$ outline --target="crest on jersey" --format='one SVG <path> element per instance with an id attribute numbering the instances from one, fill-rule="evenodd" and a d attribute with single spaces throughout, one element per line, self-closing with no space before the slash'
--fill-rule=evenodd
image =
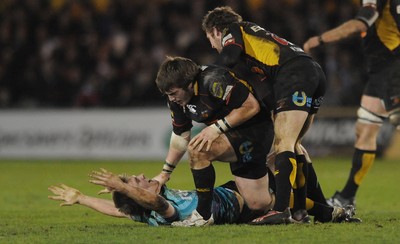
<path id="1" fill-rule="evenodd" d="M 224 95 L 224 91 L 221 83 L 219 82 L 214 82 L 212 85 L 211 92 L 213 96 L 222 99 Z"/>

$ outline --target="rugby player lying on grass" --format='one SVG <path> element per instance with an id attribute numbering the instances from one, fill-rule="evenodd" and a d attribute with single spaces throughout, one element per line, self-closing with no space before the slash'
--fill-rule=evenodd
<path id="1" fill-rule="evenodd" d="M 146 223 L 153 226 L 164 225 L 168 225 L 174 221 L 186 219 L 197 206 L 198 197 L 195 190 L 188 191 L 173 189 L 169 189 L 166 185 L 160 186 L 159 182 L 151 179 L 147 178 L 142 174 L 138 176 L 116 175 L 102 168 L 101 171 L 93 171 L 90 175 L 91 178 L 90 182 L 97 185 L 105 186 L 108 190 L 98 192 L 100 194 L 111 190 L 113 197 L 113 201 L 105 199 L 88 196 L 82 193 L 78 190 L 62 184 L 59 186 L 50 186 L 48 189 L 56 195 L 49 196 L 49 199 L 63 201 L 59 206 L 70 206 L 76 204 L 85 206 L 107 215 L 117 217 L 126 217 L 136 221 Z M 243 198 L 238 192 L 236 185 L 232 180 L 225 184 L 215 188 L 213 198 L 212 211 L 215 217 L 215 224 L 234 224 L 247 223 L 257 217 L 245 204 Z M 311 204 L 313 209 L 309 209 L 310 214 L 315 213 L 315 220 L 321 222 L 347 222 L 352 221 L 354 212 L 350 209 L 329 206 L 314 202 Z M 292 222 L 287 219 L 287 223 Z"/>

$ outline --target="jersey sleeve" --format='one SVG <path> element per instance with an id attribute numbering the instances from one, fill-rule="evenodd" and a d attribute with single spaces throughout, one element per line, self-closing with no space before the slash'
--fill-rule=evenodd
<path id="1" fill-rule="evenodd" d="M 355 18 L 363 22 L 367 27 L 371 27 L 379 17 L 379 13 L 377 9 L 379 0 L 363 0 L 362 2 L 362 6 L 358 12 L 358 13 Z"/>
<path id="2" fill-rule="evenodd" d="M 169 106 L 171 116 L 173 131 L 175 134 L 180 135 L 184 132 L 189 131 L 193 127 L 192 120 L 186 116 L 182 108 L 182 107 L 175 103 L 168 101 L 168 108 Z"/>
<path id="3" fill-rule="evenodd" d="M 222 50 L 215 63 L 215 64 L 232 68 L 236 65 L 239 60 L 242 53 L 244 47 L 244 43 L 239 24 L 231 24 L 228 28 L 223 31 L 221 41 L 222 46 Z"/>
<path id="4" fill-rule="evenodd" d="M 235 109 L 241 106 L 247 98 L 250 92 L 248 88 L 228 70 L 223 68 L 218 67 L 206 73 L 204 80 L 208 87 L 209 94 L 215 99 L 225 104 L 229 110 Z"/>

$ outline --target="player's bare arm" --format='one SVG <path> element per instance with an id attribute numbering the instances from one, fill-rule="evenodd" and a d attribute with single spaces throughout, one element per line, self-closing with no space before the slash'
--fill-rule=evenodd
<path id="1" fill-rule="evenodd" d="M 347 38 L 353 35 L 359 34 L 363 32 L 367 31 L 368 27 L 365 23 L 360 20 L 356 19 L 352 19 L 333 29 L 323 33 L 321 35 L 312 37 L 307 40 L 304 44 L 303 48 L 305 52 L 309 53 L 311 49 L 324 44 L 325 43 L 330 43 L 339 41 Z"/>
<path id="2" fill-rule="evenodd" d="M 171 133 L 169 150 L 168 151 L 166 158 L 165 163 L 161 172 L 156 176 L 152 179 L 157 181 L 162 185 L 164 185 L 170 178 L 170 176 L 177 165 L 185 153 L 187 149 L 191 134 L 190 130 L 186 132 L 184 132 L 180 135 L 178 135 L 173 132 Z"/>
<path id="3" fill-rule="evenodd" d="M 128 216 L 119 211 L 114 205 L 113 201 L 105 199 L 97 198 L 85 195 L 76 189 L 63 184 L 59 186 L 51 186 L 47 189 L 52 192 L 54 195 L 47 197 L 50 199 L 58 201 L 62 201 L 59 206 L 71 206 L 77 204 L 88 207 L 103 214 L 115 217 L 128 217 Z"/>

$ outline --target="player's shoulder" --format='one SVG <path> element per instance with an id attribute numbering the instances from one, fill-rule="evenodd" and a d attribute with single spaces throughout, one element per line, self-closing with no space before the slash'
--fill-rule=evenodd
<path id="1" fill-rule="evenodd" d="M 215 97 L 222 98 L 224 94 L 224 90 L 228 87 L 232 87 L 235 81 L 228 68 L 215 65 L 210 65 L 202 67 L 202 71 L 199 80 L 200 85 L 199 89 L 210 94 Z"/>
<path id="2" fill-rule="evenodd" d="M 216 83 L 223 84 L 227 85 L 227 84 L 232 82 L 232 75 L 229 69 L 228 68 L 216 65 L 209 65 L 204 67 L 203 71 L 201 73 L 201 79 L 204 86 L 205 87 L 211 88 L 211 86 L 215 86 Z"/>
<path id="3" fill-rule="evenodd" d="M 202 71 L 200 77 L 200 79 L 205 83 L 203 84 L 207 85 L 216 81 L 222 81 L 228 74 L 229 76 L 229 70 L 226 68 L 221 66 L 213 65 L 203 65 L 205 66 L 201 66 Z"/>

